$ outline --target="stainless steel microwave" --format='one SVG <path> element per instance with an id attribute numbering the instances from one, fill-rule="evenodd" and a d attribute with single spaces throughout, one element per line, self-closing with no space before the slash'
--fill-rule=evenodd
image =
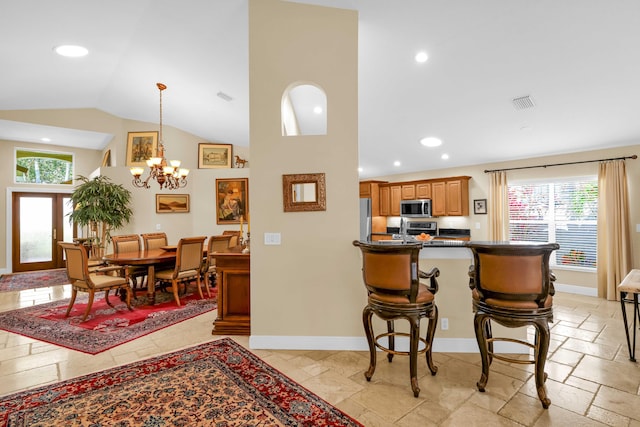
<path id="1" fill-rule="evenodd" d="M 400 206 L 400 213 L 402 217 L 411 217 L 416 218 L 431 217 L 432 210 L 431 209 L 431 199 L 422 199 L 420 200 L 402 200 Z"/>

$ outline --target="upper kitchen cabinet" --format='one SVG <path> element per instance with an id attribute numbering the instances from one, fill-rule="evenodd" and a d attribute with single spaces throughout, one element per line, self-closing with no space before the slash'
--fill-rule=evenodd
<path id="1" fill-rule="evenodd" d="M 390 206 L 390 188 L 389 184 L 379 185 L 379 214 L 382 216 L 387 216 L 391 215 Z"/>
<path id="2" fill-rule="evenodd" d="M 391 216 L 400 216 L 400 203 L 402 199 L 402 185 L 398 184 L 390 184 L 389 189 L 390 213 Z"/>
<path id="3" fill-rule="evenodd" d="M 431 183 L 429 182 L 423 182 L 419 183 L 415 183 L 415 191 L 416 199 L 431 199 Z"/>
<path id="4" fill-rule="evenodd" d="M 461 177 L 448 178 L 441 181 L 435 181 L 431 183 L 432 216 L 469 216 L 469 193 L 468 182 L 471 177 L 465 176 Z"/>
<path id="5" fill-rule="evenodd" d="M 401 185 L 401 199 L 404 200 L 412 200 L 416 199 L 416 189 L 415 184 L 412 183 L 408 184 L 410 183 Z"/>
<path id="6" fill-rule="evenodd" d="M 384 181 L 363 181 L 359 183 L 359 190 L 360 198 L 367 198 L 371 199 L 372 216 L 378 216 L 385 215 L 380 212 L 380 192 L 379 185 L 385 183 Z"/>

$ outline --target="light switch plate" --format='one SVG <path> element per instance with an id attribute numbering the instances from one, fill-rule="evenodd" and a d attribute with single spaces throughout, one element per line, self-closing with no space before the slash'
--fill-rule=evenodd
<path id="1" fill-rule="evenodd" d="M 281 234 L 279 233 L 264 233 L 264 244 L 267 245 L 280 245 L 281 243 Z"/>

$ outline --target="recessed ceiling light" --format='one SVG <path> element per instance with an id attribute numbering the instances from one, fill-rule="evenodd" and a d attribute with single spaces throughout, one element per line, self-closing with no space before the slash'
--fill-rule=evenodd
<path id="1" fill-rule="evenodd" d="M 428 59 L 428 55 L 426 52 L 422 51 L 416 54 L 415 57 L 416 62 L 421 63 L 425 63 Z"/>
<path id="2" fill-rule="evenodd" d="M 363 172 L 363 168 L 362 167 L 358 167 L 358 172 L 361 173 Z"/>
<path id="3" fill-rule="evenodd" d="M 62 56 L 69 57 L 82 57 L 88 55 L 88 49 L 84 47 L 75 45 L 62 45 L 54 48 L 54 51 L 58 54 Z"/>
<path id="4" fill-rule="evenodd" d="M 401 165 L 401 162 L 399 161 L 395 161 L 394 163 L 394 167 L 395 166 L 397 167 Z"/>
<path id="5" fill-rule="evenodd" d="M 315 108 L 314 106 L 313 112 L 316 114 L 322 114 L 323 110 L 322 107 L 318 106 L 316 106 Z"/>
<path id="6" fill-rule="evenodd" d="M 438 138 L 434 137 L 425 137 L 420 140 L 421 144 L 427 147 L 437 147 L 441 145 L 442 145 L 442 141 Z"/>
<path id="7" fill-rule="evenodd" d="M 46 142 L 50 142 L 51 140 L 50 138 L 44 137 L 40 139 L 42 140 L 40 141 Z"/>
<path id="8" fill-rule="evenodd" d="M 447 160 L 449 159 L 449 155 L 445 153 L 446 154 L 442 154 L 441 157 L 442 160 Z"/>

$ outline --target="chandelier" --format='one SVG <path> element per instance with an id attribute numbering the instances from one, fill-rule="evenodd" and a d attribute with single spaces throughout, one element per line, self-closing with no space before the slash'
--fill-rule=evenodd
<path id="1" fill-rule="evenodd" d="M 149 175 L 144 181 L 141 178 L 145 168 L 139 167 L 132 167 L 130 171 L 134 178 L 132 182 L 135 187 L 142 188 L 150 188 L 149 181 L 154 179 L 160 185 L 160 189 L 165 188 L 171 190 L 181 188 L 187 186 L 187 177 L 190 169 L 180 168 L 181 161 L 177 160 L 171 160 L 168 164 L 165 155 L 165 151 L 163 139 L 162 104 L 162 91 L 168 87 L 162 83 L 157 83 L 160 95 L 160 110 L 159 133 L 159 138 L 156 156 L 149 159 L 146 162 L 150 170 Z"/>

